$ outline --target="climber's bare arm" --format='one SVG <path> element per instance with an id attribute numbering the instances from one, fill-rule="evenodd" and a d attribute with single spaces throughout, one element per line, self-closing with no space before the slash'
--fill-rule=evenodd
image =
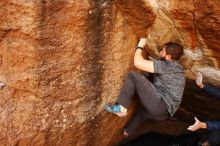
<path id="1" fill-rule="evenodd" d="M 142 55 L 142 51 L 141 49 L 137 49 L 135 53 L 134 60 L 134 65 L 136 68 L 141 70 L 144 71 L 151 73 L 154 73 L 154 70 L 153 61 L 148 60 L 144 59 Z"/>

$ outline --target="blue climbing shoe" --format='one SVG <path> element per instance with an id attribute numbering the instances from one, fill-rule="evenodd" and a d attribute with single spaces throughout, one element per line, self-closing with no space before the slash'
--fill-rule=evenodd
<path id="1" fill-rule="evenodd" d="M 104 107 L 104 109 L 108 112 L 115 114 L 120 117 L 123 117 L 127 115 L 127 112 L 122 112 L 121 110 L 121 106 L 119 104 L 109 105 L 111 104 L 106 104 Z"/>

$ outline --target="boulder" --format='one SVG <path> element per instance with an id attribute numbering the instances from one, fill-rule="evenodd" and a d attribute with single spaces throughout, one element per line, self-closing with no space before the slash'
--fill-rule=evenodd
<path id="1" fill-rule="evenodd" d="M 88 145 L 101 146 L 115 145 L 122 140 L 121 129 L 130 119 L 135 110 L 135 103 L 130 107 L 128 116 L 124 120 L 103 111 L 103 105 L 109 102 L 114 102 L 119 93 L 128 71 L 133 69 L 133 57 L 138 39 L 142 37 L 148 37 L 148 45 L 145 50 L 149 56 L 158 57 L 158 51 L 164 43 L 171 41 L 179 43 L 183 45 L 185 53 L 181 61 L 185 70 L 186 78 L 193 80 L 195 71 L 200 71 L 204 76 L 205 82 L 220 86 L 220 72 L 219 68 L 220 60 L 218 50 L 219 44 L 218 40 L 220 13 L 218 0 L 171 1 L 159 0 L 150 1 L 144 0 L 117 0 L 113 1 L 107 0 L 97 0 L 93 1 L 85 0 L 42 0 L 36 1 L 18 0 L 0 0 L 0 81 L 6 85 L 0 91 L 0 145 L 21 146 L 37 145 L 78 146 Z M 208 99 L 202 96 L 197 96 L 201 91 L 194 89 L 189 82 L 181 108 L 182 112 L 176 118 L 187 125 L 186 117 L 197 115 L 214 119 L 218 117 L 219 102 L 211 105 L 205 103 L 216 101 L 212 99 Z M 156 124 L 156 128 L 163 127 L 163 131 L 168 131 L 171 122 L 160 123 L 150 122 Z M 149 123 L 145 131 L 153 127 Z M 184 133 L 185 129 L 181 130 L 181 126 L 179 133 Z M 207 105 L 206 109 L 200 108 Z M 172 134 L 176 132 L 174 127 Z"/>

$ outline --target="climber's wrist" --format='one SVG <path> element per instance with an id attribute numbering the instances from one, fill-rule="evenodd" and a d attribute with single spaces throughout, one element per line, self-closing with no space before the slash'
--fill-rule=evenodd
<path id="1" fill-rule="evenodd" d="M 204 122 L 200 122 L 199 125 L 199 127 L 203 129 L 207 129 L 207 124 Z"/>
<path id="2" fill-rule="evenodd" d="M 143 47 L 137 46 L 137 49 L 139 49 L 143 51 Z"/>

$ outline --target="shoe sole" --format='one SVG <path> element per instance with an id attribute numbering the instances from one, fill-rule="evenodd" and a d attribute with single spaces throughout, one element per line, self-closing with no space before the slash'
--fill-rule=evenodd
<path id="1" fill-rule="evenodd" d="M 125 112 L 121 112 L 117 113 L 112 113 L 115 114 L 120 117 L 124 117 L 128 114 Z"/>
<path id="2" fill-rule="evenodd" d="M 109 109 L 107 105 L 105 105 L 104 108 L 106 111 L 116 115 L 120 117 L 125 117 L 127 114 L 127 112 L 116 112 L 118 113 L 113 112 L 110 110 Z"/>

